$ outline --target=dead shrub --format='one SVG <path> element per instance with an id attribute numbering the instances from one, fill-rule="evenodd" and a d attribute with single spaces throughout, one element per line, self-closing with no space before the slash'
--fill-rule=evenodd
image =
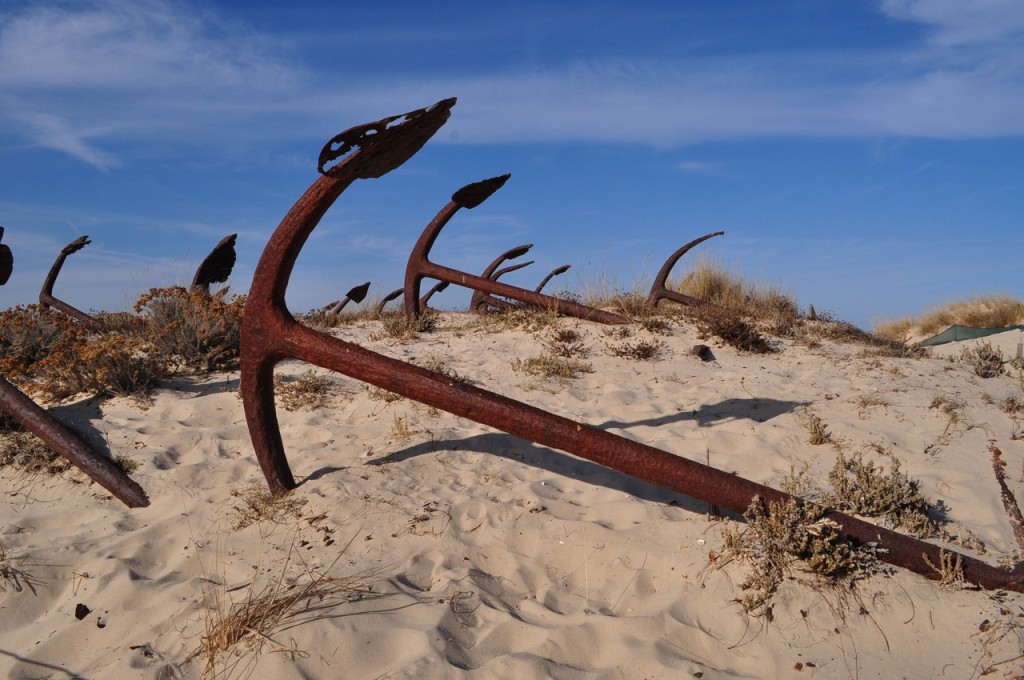
<path id="1" fill-rule="evenodd" d="M 747 528 L 741 532 L 727 527 L 723 530 L 724 546 L 727 553 L 717 559 L 739 558 L 751 565 L 753 571 L 741 586 L 747 593 L 741 601 L 745 609 L 757 615 L 771 616 L 770 602 L 779 585 L 798 563 L 807 571 L 824 578 L 834 585 L 840 584 L 843 577 L 854 577 L 868 572 L 867 566 L 872 560 L 870 554 L 855 550 L 836 522 L 823 518 L 823 509 L 810 503 L 800 504 L 791 499 L 784 503 L 767 503 L 759 496 L 755 496 L 744 515 L 748 522 Z"/>
<path id="2" fill-rule="evenodd" d="M 1001 350 L 987 342 L 983 342 L 973 347 L 964 347 L 959 356 L 960 361 L 967 364 L 972 368 L 976 375 L 982 378 L 989 378 L 1004 374 L 1005 361 Z"/>
<path id="3" fill-rule="evenodd" d="M 643 361 L 653 360 L 658 359 L 665 348 L 665 343 L 655 338 L 649 339 L 644 339 L 638 338 L 633 340 L 620 343 L 607 345 L 610 353 L 617 357 Z"/>
<path id="4" fill-rule="evenodd" d="M 145 315 L 146 325 L 145 337 L 155 345 L 163 354 L 184 366 L 210 371 L 229 366 L 238 358 L 240 333 L 245 300 L 244 296 L 229 296 L 228 287 L 212 293 L 201 290 L 188 290 L 179 286 L 165 288 L 155 288 L 142 295 L 135 304 L 135 311 Z"/>
<path id="5" fill-rule="evenodd" d="M 932 502 L 921 493 L 919 481 L 910 478 L 901 471 L 899 460 L 890 454 L 891 466 L 888 472 L 863 458 L 863 454 L 859 453 L 853 458 L 848 459 L 840 452 L 829 476 L 832 491 L 824 493 L 823 502 L 840 510 L 865 516 L 882 518 L 888 527 L 903 529 L 921 539 L 936 534 L 936 524 L 927 514 L 933 507 Z"/>
<path id="6" fill-rule="evenodd" d="M 584 357 L 588 352 L 583 340 L 583 336 L 577 329 L 552 327 L 540 337 L 541 344 L 552 355 L 565 358 Z"/>
<path id="7" fill-rule="evenodd" d="M 304 408 L 313 410 L 325 407 L 333 391 L 333 383 L 325 377 L 310 369 L 301 375 L 288 381 L 282 375 L 275 375 L 274 382 L 274 390 L 277 403 L 281 404 L 286 410 L 291 412 Z"/>
<path id="8" fill-rule="evenodd" d="M 717 337 L 727 344 L 743 351 L 761 354 L 775 351 L 764 336 L 763 336 L 736 311 L 711 305 L 696 305 L 685 308 L 685 314 L 695 322 L 702 340 L 712 336 Z"/>

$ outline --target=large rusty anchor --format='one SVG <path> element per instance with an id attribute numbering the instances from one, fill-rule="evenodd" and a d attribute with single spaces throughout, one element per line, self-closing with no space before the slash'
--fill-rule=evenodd
<path id="1" fill-rule="evenodd" d="M 334 201 L 356 179 L 382 176 L 412 156 L 448 119 L 453 98 L 424 109 L 356 128 L 341 134 L 349 155 L 311 185 L 276 228 L 259 262 L 247 303 L 241 338 L 241 390 L 246 419 L 258 460 L 272 493 L 280 496 L 296 486 L 284 449 L 276 415 L 273 388 L 273 365 L 286 358 L 300 359 L 539 444 L 564 451 L 665 488 L 700 499 L 738 513 L 745 512 L 757 496 L 769 502 L 803 501 L 774 489 L 700 463 L 657 449 L 455 380 L 447 376 L 366 350 L 362 347 L 300 325 L 286 309 L 285 295 L 288 279 L 304 242 Z M 936 580 L 941 577 L 932 566 L 952 557 L 958 560 L 968 581 L 986 588 L 1000 588 L 1024 592 L 1024 565 L 1009 571 L 828 509 L 824 516 L 838 523 L 846 535 L 860 543 L 876 545 L 880 559 Z"/>
<path id="2" fill-rule="evenodd" d="M 534 244 L 525 244 L 508 250 L 501 254 L 490 263 L 481 274 L 481 277 L 490 279 L 495 281 L 505 274 L 518 270 L 530 265 L 533 261 L 524 262 L 498 269 L 500 265 L 509 260 L 518 258 L 525 254 L 532 248 Z M 506 304 L 479 290 L 474 290 L 468 311 L 475 312 L 486 311 L 487 306 Z"/>
<path id="3" fill-rule="evenodd" d="M 655 278 L 648 297 L 648 305 L 653 309 L 661 299 L 667 299 L 685 305 L 701 305 L 707 303 L 696 298 L 668 289 L 666 284 L 668 276 L 679 259 L 695 246 L 715 236 L 724 235 L 723 230 L 704 235 L 686 244 L 673 253 L 665 262 Z"/>
<path id="4" fill-rule="evenodd" d="M 452 195 L 451 200 L 425 228 L 410 255 L 406 270 L 404 299 L 407 316 L 411 319 L 419 316 L 420 310 L 418 305 L 420 284 L 423 278 L 431 278 L 480 291 L 484 293 L 506 297 L 541 308 L 554 310 L 561 314 L 607 324 L 627 324 L 631 321 L 620 315 L 491 280 L 485 277 L 477 276 L 431 262 L 428 258 L 430 250 L 443 228 L 457 211 L 462 208 L 473 209 L 502 187 L 510 175 L 506 174 L 464 186 Z"/>
<path id="5" fill-rule="evenodd" d="M 112 461 L 93 452 L 80 438 L 7 380 L 0 375 L 0 408 L 8 414 L 23 427 L 34 434 L 130 508 L 149 506 L 149 501 L 144 490 Z M 5 284 L 13 271 L 13 258 L 10 248 L 5 244 L 0 243 L 0 285 Z M 0 226 L 0 240 L 5 230 Z"/>
<path id="6" fill-rule="evenodd" d="M 53 287 L 67 257 L 83 248 L 91 242 L 88 237 L 83 235 L 66 245 L 61 251 L 51 267 L 39 295 L 39 302 L 42 307 L 47 308 L 52 307 L 74 318 L 87 327 L 93 330 L 103 330 L 104 326 L 102 322 L 94 317 L 53 296 Z"/>

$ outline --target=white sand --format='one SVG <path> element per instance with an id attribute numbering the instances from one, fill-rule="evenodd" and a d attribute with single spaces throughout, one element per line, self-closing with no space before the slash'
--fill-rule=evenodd
<path id="1" fill-rule="evenodd" d="M 269 633 L 259 655 L 244 641 L 221 659 L 218 677 L 291 678 L 939 678 L 1018 677 L 1024 667 L 1024 595 L 946 589 L 904 570 L 859 581 L 852 592 L 813 588 L 800 571 L 778 592 L 771 621 L 749 617 L 738 603 L 748 568 L 737 561 L 715 569 L 708 556 L 722 549 L 721 522 L 708 520 L 706 504 L 405 400 L 376 402 L 358 382 L 326 372 L 338 389 L 330 408 L 279 412 L 289 460 L 302 485 L 291 496 L 303 502 L 298 514 L 234 530 L 239 491 L 264 484 L 248 436 L 234 373 L 174 380 L 142 405 L 126 398 L 56 408 L 62 419 L 140 465 L 134 475 L 153 501 L 146 509 L 128 510 L 79 476 L 29 480 L 0 473 L 0 541 L 8 553 L 8 577 L 0 581 L 0 672 L 9 678 L 197 678 L 203 662 L 185 660 L 197 647 L 217 596 L 241 602 L 251 590 L 286 574 L 303 582 L 303 568 L 362 578 L 374 591 L 355 602 L 312 600 Z M 987 545 L 982 558 L 995 563 L 1016 548 L 991 469 L 990 439 L 1002 450 L 1013 492 L 1024 497 L 1024 442 L 1012 438 L 1019 425 L 998 405 L 1009 396 L 1024 397 L 1019 377 L 979 379 L 961 362 L 863 357 L 862 347 L 825 343 L 812 348 L 780 340 L 777 354 L 754 356 L 712 343 L 717 361 L 703 363 L 688 352 L 698 340 L 692 330 L 676 324 L 661 360 L 644 362 L 611 356 L 599 325 L 564 320 L 585 334 L 594 371 L 561 385 L 510 371 L 510 360 L 540 354 L 539 339 L 525 331 L 478 332 L 460 315 L 447 315 L 446 328 L 408 344 L 368 340 L 378 324 L 341 329 L 339 335 L 391 356 L 423 362 L 435 357 L 482 387 L 776 487 L 795 465 L 824 489 L 838 449 L 809 444 L 803 409 L 810 406 L 847 454 L 888 446 L 929 496 L 946 503 L 951 532 L 969 530 Z M 932 403 L 938 397 L 963 401 L 963 421 L 956 423 Z M 294 377 L 308 368 L 290 361 L 278 370 Z M 83 620 L 74 617 L 79 602 L 92 610 Z"/>

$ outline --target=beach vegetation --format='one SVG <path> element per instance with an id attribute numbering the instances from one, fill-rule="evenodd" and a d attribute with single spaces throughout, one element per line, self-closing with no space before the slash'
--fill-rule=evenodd
<path id="1" fill-rule="evenodd" d="M 274 389 L 276 401 L 288 411 L 295 411 L 300 409 L 315 410 L 327 405 L 334 391 L 334 385 L 328 378 L 310 369 L 297 377 L 288 379 L 281 375 L 275 375 L 274 382 Z"/>
<path id="2" fill-rule="evenodd" d="M 589 353 L 584 340 L 584 336 L 577 329 L 553 326 L 539 335 L 540 342 L 547 352 L 557 357 L 567 358 L 584 357 Z"/>
<path id="3" fill-rule="evenodd" d="M 972 297 L 934 306 L 922 315 L 915 317 L 906 317 L 889 321 L 881 321 L 874 324 L 874 332 L 880 336 L 899 341 L 905 341 L 912 333 L 927 337 L 934 335 L 954 324 L 982 328 L 1007 328 L 1024 324 L 1024 301 L 1005 294 L 992 294 Z"/>
<path id="4" fill-rule="evenodd" d="M 280 496 L 273 496 L 265 485 L 253 484 L 240 489 L 232 491 L 231 496 L 237 500 L 233 508 L 234 515 L 233 530 L 240 530 L 254 524 L 267 522 L 279 524 L 289 517 L 298 518 L 306 500 L 287 494 Z"/>
<path id="5" fill-rule="evenodd" d="M 654 360 L 660 357 L 666 346 L 664 342 L 656 338 L 637 338 L 614 344 L 609 344 L 607 348 L 612 355 L 622 358 L 643 361 Z"/>
<path id="6" fill-rule="evenodd" d="M 715 560 L 721 565 L 731 559 L 739 559 L 751 565 L 751 573 L 741 585 L 746 593 L 740 601 L 746 611 L 771 618 L 771 601 L 779 586 L 796 567 L 814 574 L 835 585 L 851 582 L 858 574 L 867 573 L 867 565 L 874 559 L 869 553 L 856 550 L 834 521 L 824 518 L 824 509 L 812 503 L 800 503 L 793 499 L 782 502 L 768 502 L 756 495 L 744 515 L 748 525 L 743 529 L 734 529 L 728 525 L 723 529 L 724 553 Z"/>
<path id="7" fill-rule="evenodd" d="M 891 462 L 888 471 L 867 459 L 860 453 L 848 459 L 840 451 L 828 478 L 832 489 L 824 493 L 822 502 L 839 510 L 864 516 L 882 518 L 887 526 L 904 530 L 919 538 L 924 538 L 935 534 L 938 528 L 928 513 L 934 509 L 932 502 L 921 493 L 919 481 L 911 478 L 902 472 L 899 459 L 886 450 Z"/>
<path id="8" fill-rule="evenodd" d="M 403 342 L 411 341 L 417 338 L 420 333 L 426 333 L 436 330 L 438 326 L 438 316 L 435 312 L 424 311 L 417 317 L 409 318 L 404 311 L 385 312 L 380 315 L 381 331 L 370 335 L 370 340 L 375 341 L 388 339 Z"/>
<path id="9" fill-rule="evenodd" d="M 552 354 L 542 354 L 524 359 L 512 359 L 511 366 L 514 371 L 524 373 L 528 375 L 545 378 L 556 378 L 566 380 L 578 377 L 582 373 L 592 372 L 593 368 L 591 364 L 577 359 L 560 357 Z"/>
<path id="10" fill-rule="evenodd" d="M 982 378 L 989 378 L 1004 374 L 1005 361 L 1002 351 L 997 347 L 993 347 L 989 342 L 982 342 L 972 347 L 968 346 L 963 347 L 959 356 L 960 361 L 970 366 L 976 375 Z"/>
<path id="11" fill-rule="evenodd" d="M 832 436 L 824 422 L 819 416 L 808 409 L 804 414 L 804 426 L 808 433 L 809 437 L 808 442 L 816 446 L 833 442 Z"/>
<path id="12" fill-rule="evenodd" d="M 157 346 L 161 353 L 185 367 L 208 371 L 232 367 L 238 359 L 241 326 L 245 300 L 244 296 L 230 294 L 228 286 L 209 294 L 203 290 L 174 286 L 166 288 L 153 288 L 139 297 L 134 307 L 135 312 L 145 319 L 145 338 Z"/>

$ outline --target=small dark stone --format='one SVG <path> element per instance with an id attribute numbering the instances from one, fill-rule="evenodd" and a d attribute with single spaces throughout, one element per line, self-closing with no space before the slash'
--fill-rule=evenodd
<path id="1" fill-rule="evenodd" d="M 691 353 L 695 356 L 699 357 L 702 361 L 712 361 L 716 359 L 708 345 L 699 344 L 693 346 Z"/>
<path id="2" fill-rule="evenodd" d="M 92 610 L 82 603 L 77 603 L 75 611 L 75 616 L 77 620 L 81 620 L 85 618 Z"/>

